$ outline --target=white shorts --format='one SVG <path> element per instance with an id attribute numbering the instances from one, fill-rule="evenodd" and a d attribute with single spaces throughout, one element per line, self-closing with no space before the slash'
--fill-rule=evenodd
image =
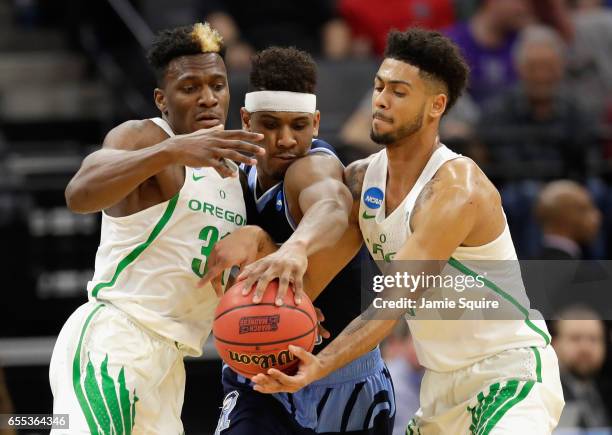
<path id="1" fill-rule="evenodd" d="M 69 415 L 69 430 L 53 430 L 52 434 L 100 433 L 147 434 L 183 434 L 183 428 L 180 418 L 184 395 L 185 377 L 183 354 L 172 341 L 157 335 L 132 321 L 126 314 L 107 304 L 88 302 L 77 309 L 70 317 L 62 328 L 54 348 L 50 366 L 50 383 L 54 398 L 53 413 Z"/>
<path id="2" fill-rule="evenodd" d="M 550 345 L 543 348 L 536 347 L 507 350 L 463 369 L 446 373 L 426 371 L 422 383 L 420 397 L 421 406 L 407 428 L 406 434 L 436 435 L 440 434 L 515 435 L 539 435 L 550 434 L 557 425 L 564 403 L 556 354 Z"/>

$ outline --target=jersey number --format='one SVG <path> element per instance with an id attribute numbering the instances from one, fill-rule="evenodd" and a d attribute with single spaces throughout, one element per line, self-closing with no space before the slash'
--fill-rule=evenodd
<path id="1" fill-rule="evenodd" d="M 207 271 L 207 262 L 213 248 L 219 237 L 219 230 L 213 226 L 206 226 L 199 232 L 199 239 L 203 241 L 201 252 L 203 259 L 199 258 L 194 258 L 192 261 L 192 271 L 201 278 Z"/>
<path id="2" fill-rule="evenodd" d="M 208 268 L 207 262 L 212 250 L 219 239 L 219 229 L 213 226 L 206 226 L 199 232 L 199 239 L 203 241 L 201 249 L 201 254 L 204 258 L 192 258 L 192 271 L 201 278 L 206 273 Z M 225 286 L 225 274 L 222 274 L 221 283 Z M 228 232 L 220 238 L 222 239 L 230 234 Z"/>

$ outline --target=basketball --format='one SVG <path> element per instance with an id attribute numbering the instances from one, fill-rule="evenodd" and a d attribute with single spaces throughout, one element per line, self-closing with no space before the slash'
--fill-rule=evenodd
<path id="1" fill-rule="evenodd" d="M 270 368 L 275 368 L 287 373 L 292 373 L 296 370 L 299 360 L 289 352 L 288 347 L 291 343 L 311 351 L 317 338 L 317 317 L 311 301 L 307 298 L 303 298 L 299 306 L 295 306 L 293 293 L 291 286 L 285 297 L 283 306 L 276 306 L 274 302 L 279 282 L 275 280 L 269 284 L 260 303 L 256 304 L 252 303 L 253 293 L 242 296 L 243 283 L 239 282 L 225 292 L 216 310 L 213 328 L 215 346 L 221 358 L 236 372 L 249 378 L 259 373 L 265 373 Z"/>

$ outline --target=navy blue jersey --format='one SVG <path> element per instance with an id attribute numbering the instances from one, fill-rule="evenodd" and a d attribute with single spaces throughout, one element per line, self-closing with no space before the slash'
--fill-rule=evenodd
<path id="1" fill-rule="evenodd" d="M 321 309 L 326 318 L 324 325 L 331 334 L 331 339 L 335 338 L 353 319 L 361 314 L 360 291 L 360 262 L 362 258 L 367 258 L 367 251 L 364 247 L 330 283 L 319 296 L 315 302 L 316 306 Z M 254 200 L 256 216 L 247 215 L 247 223 L 259 226 L 265 230 L 277 244 L 282 244 L 289 238 L 297 227 L 289 212 L 285 198 L 283 182 L 281 181 L 258 197 L 257 192 L 257 168 L 253 166 L 248 166 L 244 168 L 247 175 L 249 193 L 253 196 L 248 201 Z M 326 153 L 336 156 L 334 148 L 323 140 L 314 139 L 309 153 Z M 321 350 L 325 345 L 316 347 L 315 351 Z"/>

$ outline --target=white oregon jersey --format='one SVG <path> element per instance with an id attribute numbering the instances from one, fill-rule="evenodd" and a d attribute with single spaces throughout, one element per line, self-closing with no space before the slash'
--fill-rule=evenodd
<path id="1" fill-rule="evenodd" d="M 112 217 L 103 212 L 100 244 L 96 256 L 94 276 L 87 286 L 90 298 L 108 302 L 131 316 L 135 321 L 160 335 L 175 341 L 185 348 L 186 353 L 200 356 L 205 339 L 209 335 L 218 300 L 211 285 L 200 288 L 195 287 L 205 269 L 207 259 L 215 242 L 246 223 L 246 209 L 239 177 L 222 178 L 213 168 L 186 168 L 184 184 L 178 193 L 169 200 L 125 217 Z M 151 119 L 170 136 L 174 135 L 168 124 L 160 118 Z"/>
<path id="2" fill-rule="evenodd" d="M 549 343 L 550 339 L 545 323 L 537 311 L 530 310 L 507 222 L 502 234 L 490 243 L 476 247 L 458 247 L 442 271 L 442 277 L 451 277 L 455 279 L 460 275 L 475 277 L 480 274 L 483 284 L 482 288 L 469 288 L 471 301 L 482 297 L 498 301 L 500 305 L 499 318 L 505 320 L 486 320 L 485 310 L 459 310 L 449 314 L 449 310 L 443 311 L 444 319 L 452 318 L 456 320 L 441 320 L 440 312 L 430 308 L 410 310 L 406 315 L 420 363 L 428 369 L 441 372 L 456 370 L 508 349 L 530 346 L 543 346 Z M 368 167 L 363 182 L 359 214 L 359 221 L 364 240 L 374 260 L 390 262 L 395 254 L 411 235 L 410 218 L 415 203 L 424 186 L 430 181 L 443 164 L 460 156 L 442 144 L 432 155 L 412 189 L 395 210 L 387 217 L 385 210 L 385 193 L 387 174 L 387 153 L 384 149 L 375 155 Z M 429 299 L 457 299 L 467 296 L 455 288 L 429 288 L 423 295 Z"/>

